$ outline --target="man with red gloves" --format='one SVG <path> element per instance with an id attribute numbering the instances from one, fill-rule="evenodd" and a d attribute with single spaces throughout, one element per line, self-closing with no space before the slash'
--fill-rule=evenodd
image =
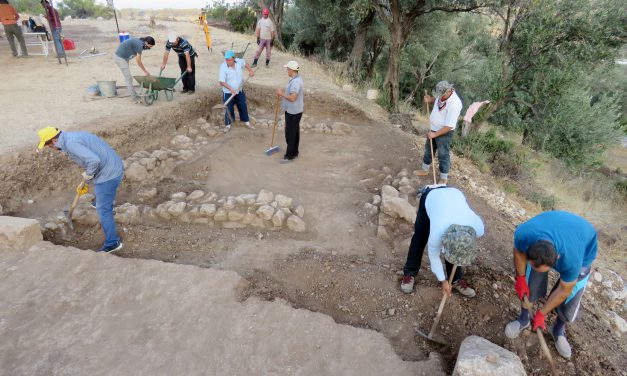
<path id="1" fill-rule="evenodd" d="M 548 271 L 552 269 L 559 273 L 559 277 L 543 307 L 538 309 L 531 322 L 532 331 L 538 328 L 545 330 L 545 316 L 555 309 L 557 318 L 550 330 L 558 353 L 563 357 L 569 359 L 572 353 L 571 347 L 566 338 L 565 331 L 566 323 L 573 322 L 577 315 L 582 297 L 591 271 L 591 266 L 597 255 L 597 235 L 593 226 L 582 217 L 563 211 L 550 211 L 539 215 L 518 226 L 514 235 L 514 261 L 516 272 L 515 290 L 520 300 L 526 295 L 531 303 L 546 295 L 548 284 Z M 520 317 L 506 325 L 505 333 L 508 338 L 517 338 L 521 331 L 530 326 L 529 310 L 521 306 Z"/>

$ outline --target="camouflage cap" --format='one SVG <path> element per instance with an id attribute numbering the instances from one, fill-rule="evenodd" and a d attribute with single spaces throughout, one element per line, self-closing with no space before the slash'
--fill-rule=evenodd
<path id="1" fill-rule="evenodd" d="M 473 227 L 454 224 L 453 223 L 445 232 L 442 238 L 443 255 L 448 262 L 461 266 L 470 266 L 476 257 L 477 250 L 476 243 L 476 233 Z"/>
<path id="2" fill-rule="evenodd" d="M 455 86 L 447 81 L 441 81 L 437 83 L 435 88 L 432 93 L 434 97 L 438 98 L 442 96 L 447 90 L 451 89 Z"/>

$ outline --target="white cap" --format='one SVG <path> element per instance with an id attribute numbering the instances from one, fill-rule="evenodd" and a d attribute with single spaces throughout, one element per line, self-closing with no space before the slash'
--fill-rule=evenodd
<path id="1" fill-rule="evenodd" d="M 178 37 L 178 33 L 175 31 L 170 31 L 168 34 L 168 41 L 171 43 L 177 42 L 176 41 Z"/>
<path id="2" fill-rule="evenodd" d="M 297 71 L 300 69 L 299 64 L 295 61 L 290 61 L 285 65 L 282 67 L 287 68 L 292 70 Z"/>

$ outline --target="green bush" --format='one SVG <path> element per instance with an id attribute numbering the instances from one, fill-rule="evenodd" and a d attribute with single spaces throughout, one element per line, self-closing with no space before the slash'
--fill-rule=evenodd
<path id="1" fill-rule="evenodd" d="M 226 14 L 226 18 L 230 23 L 234 31 L 238 32 L 243 33 L 251 31 L 254 27 L 256 23 L 256 17 L 254 13 L 247 7 L 242 7 L 231 8 Z"/>
<path id="2" fill-rule="evenodd" d="M 464 138 L 461 137 L 460 132 L 456 132 L 453 140 L 452 147 L 455 152 L 473 160 L 483 170 L 490 169 L 494 175 L 501 177 L 508 177 L 514 179 L 520 177 L 523 171 L 525 159 L 523 153 L 517 150 L 513 142 L 498 138 L 494 129 L 490 129 L 487 133 L 472 133 Z"/>

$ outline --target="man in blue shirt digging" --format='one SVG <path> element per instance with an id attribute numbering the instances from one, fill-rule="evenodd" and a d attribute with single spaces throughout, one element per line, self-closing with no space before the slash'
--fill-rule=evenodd
<path id="1" fill-rule="evenodd" d="M 557 351 L 563 357 L 569 359 L 572 353 L 571 347 L 566 338 L 565 331 L 566 323 L 573 322 L 577 315 L 582 297 L 591 271 L 591 266 L 597 255 L 597 235 L 593 226 L 583 218 L 565 211 L 550 211 L 539 215 L 518 226 L 514 235 L 514 260 L 516 276 L 515 290 L 521 302 L 526 295 L 531 303 L 546 295 L 548 284 L 548 271 L 553 268 L 559 275 L 559 279 L 554 286 L 543 307 L 538 310 L 531 321 L 532 330 L 539 328 L 545 331 L 545 316 L 555 309 L 557 316 L 556 320 L 550 331 L 554 340 Z M 519 318 L 506 325 L 505 333 L 508 338 L 517 338 L 521 331 L 530 326 L 529 310 L 522 306 Z"/>
<path id="2" fill-rule="evenodd" d="M 93 182 L 96 199 L 96 209 L 105 237 L 104 245 L 97 251 L 108 253 L 122 249 L 123 245 L 116 230 L 113 214 L 113 204 L 118 187 L 123 177 L 124 171 L 123 162 L 114 150 L 102 139 L 88 132 L 65 132 L 53 127 L 47 127 L 38 131 L 40 141 L 37 149 L 42 150 L 45 146 L 64 152 L 76 163 L 85 170 L 82 174 L 87 184 Z"/>

